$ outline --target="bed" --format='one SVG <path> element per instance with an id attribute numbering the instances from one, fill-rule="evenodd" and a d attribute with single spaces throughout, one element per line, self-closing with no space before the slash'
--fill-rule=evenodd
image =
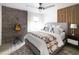
<path id="1" fill-rule="evenodd" d="M 36 31 L 32 32 L 28 32 L 24 37 L 24 39 L 27 41 L 25 42 L 29 44 L 28 45 L 33 51 L 36 55 L 49 55 L 56 54 L 59 50 L 60 52 L 60 50 L 64 45 L 63 39 L 65 38 L 65 34 L 67 33 L 67 29 L 68 27 L 66 23 L 48 23 L 46 24 L 45 24 L 44 28 L 40 31 L 38 31 L 34 32 Z"/>

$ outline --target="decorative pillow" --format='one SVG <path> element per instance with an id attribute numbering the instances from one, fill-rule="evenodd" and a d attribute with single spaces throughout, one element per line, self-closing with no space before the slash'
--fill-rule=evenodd
<path id="1" fill-rule="evenodd" d="M 54 32 L 54 28 L 51 28 L 50 32 Z"/>
<path id="2" fill-rule="evenodd" d="M 50 27 L 49 29 L 49 27 L 44 27 L 43 30 L 49 32 Z"/>
<path id="3" fill-rule="evenodd" d="M 55 33 L 54 32 L 55 25 L 52 25 L 50 29 L 50 33 L 51 32 Z"/>

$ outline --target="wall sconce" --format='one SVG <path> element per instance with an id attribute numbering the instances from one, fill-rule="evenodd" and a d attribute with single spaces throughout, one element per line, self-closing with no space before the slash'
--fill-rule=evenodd
<path id="1" fill-rule="evenodd" d="M 15 31 L 18 32 L 21 30 L 21 25 L 17 23 L 15 26 Z"/>
<path id="2" fill-rule="evenodd" d="M 21 25 L 17 22 L 19 22 L 19 18 L 17 17 L 16 16 L 17 23 L 15 25 L 15 31 L 17 32 L 21 31 Z"/>

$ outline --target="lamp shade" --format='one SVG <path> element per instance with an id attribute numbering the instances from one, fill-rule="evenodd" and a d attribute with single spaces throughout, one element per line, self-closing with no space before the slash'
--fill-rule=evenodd
<path id="1" fill-rule="evenodd" d="M 71 23 L 70 28 L 72 28 L 76 29 L 77 28 L 77 24 L 72 24 Z"/>

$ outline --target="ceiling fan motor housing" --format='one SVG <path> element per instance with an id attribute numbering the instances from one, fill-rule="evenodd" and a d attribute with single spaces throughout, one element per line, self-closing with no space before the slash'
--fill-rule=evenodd
<path id="1" fill-rule="evenodd" d="M 42 3 L 39 3 L 39 8 L 37 9 L 45 9 L 42 7 Z"/>
<path id="2" fill-rule="evenodd" d="M 45 9 L 43 7 L 39 7 L 39 9 Z"/>

